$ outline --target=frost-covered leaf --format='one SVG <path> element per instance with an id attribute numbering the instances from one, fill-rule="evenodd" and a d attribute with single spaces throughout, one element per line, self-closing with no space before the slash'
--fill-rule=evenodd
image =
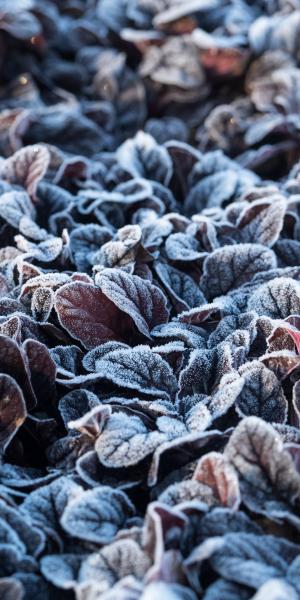
<path id="1" fill-rule="evenodd" d="M 52 309 L 54 305 L 54 294 L 51 288 L 41 287 L 34 291 L 31 302 L 31 306 L 32 316 L 38 321 L 42 322 L 46 322 L 50 315 Z"/>
<path id="2" fill-rule="evenodd" d="M 202 259 L 206 256 L 205 252 L 199 250 L 199 244 L 195 238 L 191 235 L 184 233 L 174 233 L 169 236 L 166 241 L 165 246 L 166 252 L 169 259 L 176 261 L 181 261 L 185 262 L 194 261 Z"/>
<path id="3" fill-rule="evenodd" d="M 34 573 L 28 573 L 20 571 L 13 576 L 22 584 L 25 591 L 25 598 L 34 598 L 37 600 L 50 600 L 50 596 L 51 592 L 48 584 L 43 577 Z"/>
<path id="4" fill-rule="evenodd" d="M 169 295 L 172 302 L 177 310 L 180 311 L 186 310 L 206 303 L 206 299 L 194 280 L 188 275 L 171 266 L 164 263 L 158 263 L 155 268 L 157 273 L 159 276 Z"/>
<path id="5" fill-rule="evenodd" d="M 298 282 L 288 277 L 278 277 L 269 282 L 260 286 L 251 296 L 248 303 L 248 308 L 255 311 L 260 315 L 264 315 L 276 319 L 283 319 L 292 314 L 298 314 L 300 311 L 300 287 Z"/>
<path id="6" fill-rule="evenodd" d="M 63 247 L 63 242 L 62 238 L 50 236 L 49 238 L 39 243 L 34 243 L 29 241 L 21 235 L 16 235 L 15 239 L 17 246 L 22 252 L 24 252 L 27 258 L 34 258 L 43 263 L 50 263 L 59 257 L 62 251 Z"/>
<path id="7" fill-rule="evenodd" d="M 61 376 L 72 377 L 80 373 L 82 369 L 81 365 L 83 356 L 84 356 L 83 351 L 78 347 L 74 345 L 68 346 L 56 346 L 49 351 L 52 358 L 56 365 L 57 371 Z"/>
<path id="8" fill-rule="evenodd" d="M 208 348 L 212 348 L 218 344 L 226 340 L 228 341 L 229 335 L 232 342 L 235 338 L 235 334 L 237 330 L 244 330 L 249 331 L 251 343 L 255 340 L 256 330 L 256 316 L 254 312 L 242 313 L 238 315 L 226 316 L 219 322 L 214 331 L 210 334 L 209 339 L 207 344 Z"/>
<path id="9" fill-rule="evenodd" d="M 141 581 L 150 565 L 150 558 L 146 555 L 135 541 L 130 539 L 116 541 L 102 549 L 96 554 L 91 554 L 83 563 L 80 570 L 80 580 L 84 582 L 88 581 L 97 583 L 97 587 L 98 593 L 103 593 L 112 587 L 116 582 L 129 575 L 132 575 Z"/>
<path id="10" fill-rule="evenodd" d="M 119 269 L 106 269 L 96 276 L 96 283 L 107 298 L 116 305 L 118 309 L 127 314 L 131 317 L 140 332 L 149 338 L 150 331 L 154 326 L 159 325 L 167 321 L 169 314 L 166 305 L 166 300 L 163 294 L 159 288 L 153 285 L 148 281 L 144 280 L 137 276 L 129 274 Z"/>
<path id="11" fill-rule="evenodd" d="M 85 556 L 80 554 L 51 554 L 53 555 L 44 556 L 41 560 L 41 572 L 46 579 L 55 586 L 61 589 L 68 590 L 73 589 L 76 584 L 80 568 Z"/>
<path id="12" fill-rule="evenodd" d="M 85 271 L 93 265 L 93 254 L 101 248 L 101 246 L 109 241 L 112 236 L 108 228 L 95 224 L 91 223 L 86 225 L 82 225 L 73 229 L 70 234 L 70 248 L 73 260 L 77 268 L 82 271 Z"/>
<path id="13" fill-rule="evenodd" d="M 114 383 L 119 386 L 139 391 L 152 396 L 163 398 L 173 397 L 176 392 L 177 386 L 176 378 L 167 362 L 154 352 L 147 346 L 137 346 L 132 349 L 121 349 L 110 352 L 97 361 L 97 375 L 102 377 Z"/>
<path id="14" fill-rule="evenodd" d="M 127 519 L 134 514 L 134 507 L 127 497 L 124 492 L 116 490 L 107 486 L 101 486 L 92 490 L 83 492 L 76 498 L 68 502 L 67 506 L 64 510 L 60 520 L 62 526 L 67 533 L 73 537 L 99 544 L 109 543 L 115 536 L 119 529 L 123 527 Z"/>
<path id="15" fill-rule="evenodd" d="M 44 176 L 48 168 L 50 161 L 50 153 L 46 146 L 40 145 L 33 145 L 22 148 L 6 160 L 1 166 L 1 177 L 13 184 L 17 184 L 25 187 L 31 197 L 32 196 L 35 200 L 37 186 L 39 182 Z"/>
<path id="16" fill-rule="evenodd" d="M 143 177 L 161 182 L 165 184 L 168 184 L 172 175 L 172 161 L 167 151 L 163 146 L 159 146 L 151 135 L 145 133 L 141 131 L 133 139 L 129 139 L 120 146 L 117 152 L 117 159 L 122 168 L 130 173 L 134 177 Z"/>
<path id="17" fill-rule="evenodd" d="M 27 193 L 26 192 L 13 190 L 5 193 L 1 195 L 0 200 L 0 217 L 13 227 L 19 230 L 21 220 L 25 217 L 31 219 L 35 219 L 35 210 L 31 201 Z"/>
<path id="18" fill-rule="evenodd" d="M 74 338 L 78 340 L 87 348 L 92 348 L 103 342 L 110 340 L 118 340 L 127 332 L 130 327 L 130 319 L 125 317 L 123 313 L 107 298 L 99 288 L 91 285 L 80 282 L 75 282 L 66 285 L 59 289 L 56 295 L 55 302 L 55 307 L 60 321 L 62 325 Z"/>
<path id="19" fill-rule="evenodd" d="M 239 245 L 225 246 L 216 250 L 206 258 L 203 268 L 203 273 L 200 283 L 206 297 L 210 300 L 218 296 L 224 295 L 229 291 L 239 287 L 253 278 L 256 274 L 276 267 L 276 258 L 274 253 L 262 245 L 258 244 L 237 244 Z"/>
<path id="20" fill-rule="evenodd" d="M 184 342 L 185 346 L 189 348 L 206 348 L 206 339 L 207 335 L 206 332 L 198 327 L 184 323 L 172 321 L 167 324 L 161 325 L 154 328 L 151 333 L 152 337 L 156 339 L 165 341 L 166 340 L 174 341 L 177 340 Z"/>
<path id="21" fill-rule="evenodd" d="M 14 436 L 25 420 L 27 413 L 24 398 L 21 390 L 17 383 L 9 375 L 1 374 L 0 377 L 0 450 L 2 454 Z"/>
<path id="22" fill-rule="evenodd" d="M 282 538 L 269 535 L 259 536 L 249 533 L 229 533 L 224 539 L 221 548 L 214 553 L 210 558 L 210 562 L 214 570 L 220 575 L 232 581 L 246 585 L 257 589 L 267 581 L 274 577 L 284 577 L 289 566 L 299 553 L 299 546 L 288 541 Z"/>
<path id="23" fill-rule="evenodd" d="M 162 429 L 150 430 L 137 415 L 127 415 L 121 412 L 114 412 L 105 425 L 103 430 L 96 441 L 95 448 L 101 463 L 106 466 L 115 468 L 120 467 L 126 467 L 137 464 L 156 449 L 162 443 L 177 436 L 176 423 L 174 419 L 174 426 L 169 432 Z"/>
<path id="24" fill-rule="evenodd" d="M 86 436 L 95 439 L 100 435 L 106 422 L 109 418 L 111 414 L 111 407 L 108 405 L 96 405 L 83 415 L 75 420 L 68 421 L 68 426 L 70 429 L 74 429 Z"/>
<path id="25" fill-rule="evenodd" d="M 180 397 L 188 395 L 201 394 L 209 394 L 217 385 L 223 375 L 231 371 L 234 367 L 234 355 L 229 344 L 224 343 L 211 350 L 195 350 L 191 353 L 189 361 L 187 365 L 181 372 L 179 380 Z"/>
<path id="26" fill-rule="evenodd" d="M 214 452 L 212 452 L 201 458 L 196 467 L 193 477 L 194 480 L 205 485 L 209 486 L 221 505 L 234 509 L 238 508 L 240 501 L 240 495 L 238 478 L 234 469 L 224 455 Z"/>
<path id="27" fill-rule="evenodd" d="M 283 224 L 283 220 L 286 209 L 286 202 L 283 196 L 275 196 L 268 200 L 259 200 L 252 203 L 242 212 L 238 220 L 237 224 L 242 236 L 243 242 L 259 243 L 268 246 L 273 246 L 280 234 Z"/>
<path id="28" fill-rule="evenodd" d="M 204 431 L 189 433 L 171 440 L 162 444 L 156 450 L 153 456 L 148 476 L 148 485 L 152 486 L 156 484 L 158 480 L 167 475 L 169 475 L 170 471 L 185 465 L 194 460 L 203 454 L 213 450 L 217 449 L 224 444 L 224 440 L 228 437 L 228 432 L 222 432 L 215 430 Z"/>
<path id="29" fill-rule="evenodd" d="M 49 484 L 31 492 L 25 499 L 21 507 L 21 512 L 23 512 L 31 518 L 33 522 L 47 532 L 49 529 L 53 531 L 59 531 L 59 522 L 60 518 L 63 513 L 65 508 L 69 501 L 75 498 L 82 493 L 82 487 L 66 477 L 61 477 Z"/>
<path id="30" fill-rule="evenodd" d="M 267 515 L 271 518 L 286 519 L 297 522 L 291 511 L 291 505 L 299 504 L 300 492 L 300 478 L 293 465 L 292 459 L 288 452 L 284 449 L 283 444 L 279 436 L 270 425 L 256 417 L 247 417 L 235 429 L 225 450 L 225 454 L 238 472 L 241 490 L 242 500 L 251 511 Z"/>
<path id="31" fill-rule="evenodd" d="M 187 428 L 190 432 L 203 431 L 211 425 L 212 421 L 212 416 L 211 412 L 207 406 L 208 397 L 204 394 L 196 394 L 193 396 L 184 396 L 182 400 L 183 401 L 179 401 L 179 410 L 183 415 L 183 419 L 185 424 Z"/>
<path id="32" fill-rule="evenodd" d="M 70 421 L 74 421 L 80 418 L 94 408 L 100 404 L 98 397 L 90 391 L 82 389 L 77 389 L 79 390 L 74 390 L 64 396 L 60 399 L 58 407 L 66 428 L 67 428 Z"/>
<path id="33" fill-rule="evenodd" d="M 253 361 L 242 366 L 239 370 L 239 375 L 243 378 L 244 382 L 243 387 L 236 401 L 236 409 L 241 416 L 250 416 L 252 415 L 263 418 L 266 422 L 273 422 L 284 423 L 286 419 L 288 406 L 281 384 L 274 373 L 258 361 Z"/>
<path id="34" fill-rule="evenodd" d="M 41 531 L 32 526 L 31 518 L 21 514 L 17 509 L 0 500 L 0 518 L 13 529 L 16 535 L 24 547 L 24 553 L 31 554 L 35 556 L 41 553 L 44 547 L 44 537 Z"/>
<path id="35" fill-rule="evenodd" d="M 209 506 L 214 505 L 214 498 L 209 487 L 194 480 L 190 480 L 188 479 L 172 484 L 166 488 L 158 498 L 158 501 L 169 506 L 176 506 L 180 504 L 193 501 L 201 502 Z"/>

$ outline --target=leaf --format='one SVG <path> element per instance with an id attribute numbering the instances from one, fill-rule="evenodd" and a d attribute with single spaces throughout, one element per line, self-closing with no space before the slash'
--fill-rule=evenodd
<path id="1" fill-rule="evenodd" d="M 36 400 L 30 380 L 29 368 L 24 354 L 18 345 L 15 340 L 11 339 L 5 335 L 0 335 L 0 368 L 2 372 L 14 378 L 15 381 L 23 392 L 28 408 L 32 408 L 35 404 Z"/>
<path id="2" fill-rule="evenodd" d="M 68 590 L 75 588 L 80 568 L 85 556 L 80 554 L 51 554 L 53 555 L 44 556 L 41 560 L 41 572 L 46 579 L 55 586 L 61 589 Z"/>
<path id="3" fill-rule="evenodd" d="M 0 376 L 0 452 L 3 453 L 14 436 L 25 420 L 27 415 L 26 407 L 23 395 L 21 390 L 17 383 L 10 376 L 2 373 Z"/>
<path id="4" fill-rule="evenodd" d="M 236 402 L 236 408 L 238 413 L 242 416 L 249 416 L 254 415 L 263 419 L 268 422 L 272 422 L 285 423 L 287 416 L 288 404 L 286 399 L 280 382 L 274 373 L 258 361 L 253 361 L 242 366 L 239 370 L 239 374 L 244 379 L 244 384 Z"/>
<path id="5" fill-rule="evenodd" d="M 179 379 L 179 397 L 197 394 L 210 394 L 220 381 L 222 376 L 232 370 L 234 366 L 234 354 L 229 344 L 224 343 L 211 350 L 195 350 L 190 354 L 190 358 L 186 367 L 181 371 Z"/>
<path id="6" fill-rule="evenodd" d="M 13 227 L 19 230 L 21 221 L 24 217 L 31 219 L 35 219 L 35 210 L 31 201 L 27 193 L 26 192 L 13 190 L 5 193 L 1 195 L 0 200 L 0 215 L 2 219 L 3 219 Z"/>
<path id="7" fill-rule="evenodd" d="M 132 177 L 144 177 L 147 179 L 159 181 L 167 185 L 172 175 L 172 162 L 167 151 L 163 146 L 159 146 L 151 135 L 139 131 L 133 139 L 129 139 L 118 148 L 116 156 L 119 163 L 124 170 L 131 174 Z"/>
<path id="8" fill-rule="evenodd" d="M 83 367 L 89 372 L 97 372 L 97 367 L 98 361 L 102 359 L 106 355 L 115 350 L 124 349 L 128 348 L 128 345 L 121 342 L 110 341 L 112 342 L 105 342 L 86 353 L 82 361 Z"/>
<path id="9" fill-rule="evenodd" d="M 215 452 L 212 452 L 207 454 L 199 460 L 193 475 L 193 480 L 208 486 L 212 489 L 214 495 L 222 506 L 226 506 L 232 509 L 236 510 L 240 503 L 239 481 L 235 471 L 232 467 L 227 458 L 223 455 Z"/>
<path id="10" fill-rule="evenodd" d="M 270 425 L 256 417 L 247 417 L 239 424 L 233 432 L 225 450 L 225 454 L 238 472 L 241 490 L 242 500 L 249 509 L 259 514 L 266 514 L 269 518 L 288 519 L 297 525 L 297 519 L 292 514 L 291 505 L 299 504 L 300 492 L 300 478 L 293 465 L 292 459 L 288 452 L 284 449 L 283 444 L 279 436 Z"/>
<path id="11" fill-rule="evenodd" d="M 181 405 L 181 411 L 183 415 L 184 422 L 187 428 L 190 432 L 203 431 L 206 429 L 208 429 L 212 422 L 212 416 L 210 411 L 206 404 L 208 399 L 208 397 L 203 394 L 196 394 L 193 396 L 185 396 L 180 403 Z"/>
<path id="12" fill-rule="evenodd" d="M 206 299 L 200 289 L 192 278 L 188 275 L 164 263 L 158 263 L 155 268 L 155 269 L 167 291 L 170 298 L 176 310 L 181 311 L 206 303 Z"/>
<path id="13" fill-rule="evenodd" d="M 56 367 L 48 349 L 45 344 L 33 339 L 27 339 L 22 346 L 27 357 L 30 373 L 30 380 L 35 394 L 40 403 L 42 402 L 45 407 L 50 402 L 54 403 L 56 396 L 55 380 L 56 376 Z"/>
<path id="14" fill-rule="evenodd" d="M 126 268 L 132 268 L 140 251 L 143 253 L 141 249 L 141 242 L 142 232 L 139 225 L 126 225 L 118 230 L 117 234 L 115 239 L 107 242 L 97 251 L 93 253 L 92 260 L 95 266 L 93 270 L 101 272 L 105 268 Z"/>
<path id="15" fill-rule="evenodd" d="M 100 401 L 96 395 L 91 392 L 87 390 L 81 389 L 83 390 L 77 389 L 79 390 L 74 390 L 62 397 L 59 402 L 58 408 L 63 420 L 65 426 L 67 429 L 69 421 L 74 421 L 82 417 L 92 409 L 99 405 Z"/>
<path id="16" fill-rule="evenodd" d="M 103 245 L 111 240 L 112 236 L 108 228 L 95 224 L 91 223 L 86 225 L 81 225 L 73 229 L 70 234 L 70 248 L 73 260 L 78 270 L 83 271 L 87 271 L 93 263 L 93 253 L 99 250 Z"/>
<path id="17" fill-rule="evenodd" d="M 160 398 L 165 398 L 174 397 L 177 387 L 177 383 L 176 378 L 167 362 L 154 352 L 147 346 L 136 346 L 135 348 L 115 350 L 107 354 L 97 361 L 97 375 L 102 377 L 114 383 L 119 386 L 139 391 L 145 394 Z"/>
<path id="18" fill-rule="evenodd" d="M 195 261 L 204 258 L 207 252 L 199 251 L 199 244 L 195 238 L 191 235 L 184 233 L 174 233 L 169 236 L 166 241 L 165 246 L 166 251 L 167 255 L 170 260 L 187 262 L 191 261 Z"/>
<path id="19" fill-rule="evenodd" d="M 73 481 L 65 477 L 61 477 L 51 483 L 31 492 L 25 499 L 20 510 L 31 518 L 32 522 L 47 532 L 50 530 L 56 532 L 60 532 L 60 518 L 69 501 L 82 493 L 82 488 Z"/>
<path id="20" fill-rule="evenodd" d="M 51 357 L 55 363 L 57 371 L 59 375 L 72 378 L 75 375 L 79 375 L 82 370 L 82 360 L 84 355 L 82 350 L 78 347 L 74 345 L 68 346 L 56 346 L 49 350 Z"/>
<path id="21" fill-rule="evenodd" d="M 153 456 L 150 467 L 148 477 L 148 484 L 151 488 L 161 479 L 167 475 L 172 471 L 193 461 L 203 454 L 213 450 L 217 449 L 224 444 L 224 440 L 228 437 L 228 432 L 222 432 L 215 430 L 205 431 L 189 433 L 171 440 L 160 445 L 156 450 Z"/>
<path id="22" fill-rule="evenodd" d="M 274 253 L 270 250 L 259 244 L 237 244 L 239 245 L 225 246 L 216 250 L 205 259 L 203 267 L 203 274 L 200 281 L 201 287 L 206 297 L 210 300 L 225 294 L 229 291 L 237 288 L 252 279 L 256 274 L 276 267 L 276 258 Z"/>
<path id="23" fill-rule="evenodd" d="M 206 332 L 202 329 L 198 327 L 184 323 L 172 321 L 168 323 L 158 326 L 153 329 L 151 333 L 152 337 L 157 338 L 164 341 L 167 340 L 174 341 L 178 340 L 183 342 L 187 348 L 206 348 Z"/>
<path id="24" fill-rule="evenodd" d="M 299 283 L 288 277 L 278 277 L 260 286 L 250 297 L 248 304 L 248 309 L 256 311 L 260 315 L 264 315 L 274 319 L 283 319 L 289 316 L 300 312 L 300 290 Z"/>
<path id="25" fill-rule="evenodd" d="M 129 575 L 133 575 L 137 579 L 142 580 L 150 565 L 150 559 L 134 540 L 127 539 L 116 541 L 102 549 L 96 554 L 91 554 L 83 563 L 80 570 L 80 580 L 84 582 L 96 582 L 98 593 L 103 593 L 108 590 L 116 583 Z"/>
<path id="26" fill-rule="evenodd" d="M 82 416 L 75 420 L 69 421 L 68 426 L 69 428 L 74 429 L 86 436 L 96 439 L 100 434 L 106 422 L 109 418 L 111 414 L 111 407 L 108 405 L 95 405 L 91 410 L 87 412 Z"/>
<path id="27" fill-rule="evenodd" d="M 195 501 L 197 501 L 197 504 L 203 503 L 203 506 L 214 506 L 215 503 L 210 488 L 196 481 L 188 479 L 170 485 L 158 496 L 158 501 L 169 506 L 173 506 L 178 508 L 179 504 Z"/>
<path id="28" fill-rule="evenodd" d="M 115 468 L 126 467 L 137 464 L 147 456 L 151 454 L 159 445 L 168 440 L 174 438 L 178 434 L 175 427 L 176 421 L 172 421 L 174 424 L 173 431 L 155 430 L 150 430 L 143 422 L 139 416 L 133 415 L 129 416 L 121 412 L 114 412 L 106 423 L 95 444 L 95 448 L 100 462 L 105 466 Z"/>
<path id="29" fill-rule="evenodd" d="M 14 490 L 19 490 L 23 496 L 23 491 L 27 492 L 50 482 L 57 477 L 57 473 L 54 472 L 47 474 L 41 469 L 12 465 L 8 463 L 0 464 L 0 470 L 1 484 L 5 485 L 8 488 Z"/>
<path id="30" fill-rule="evenodd" d="M 48 321 L 52 309 L 54 305 L 54 294 L 51 288 L 41 287 L 34 291 L 31 302 L 31 309 L 32 315 L 34 319 L 40 322 L 44 322 Z"/>
<path id="31" fill-rule="evenodd" d="M 23 515 L 15 508 L 8 505 L 0 499 L 0 518 L 4 520 L 6 524 L 10 526 L 24 546 L 24 553 L 31 554 L 35 556 L 39 555 L 44 548 L 45 541 L 42 532 L 33 526 L 30 518 Z"/>
<path id="32" fill-rule="evenodd" d="M 144 280 L 137 276 L 129 274 L 119 269 L 106 269 L 96 276 L 96 283 L 104 294 L 117 308 L 131 317 L 140 332 L 144 335 L 150 337 L 150 331 L 154 326 L 162 324 L 168 320 L 169 313 L 166 307 L 166 300 L 163 294 L 159 288 L 153 285 L 149 281 Z"/>
<path id="33" fill-rule="evenodd" d="M 62 238 L 52 236 L 47 239 L 36 244 L 29 241 L 21 235 L 16 235 L 15 239 L 17 247 L 23 252 L 25 253 L 26 258 L 33 258 L 41 262 L 49 263 L 57 259 L 60 255 L 62 251 L 63 247 L 63 242 Z"/>
<path id="34" fill-rule="evenodd" d="M 61 325 L 66 329 L 71 336 L 78 340 L 87 348 L 93 348 L 99 344 L 109 340 L 119 340 L 130 328 L 131 319 L 125 317 L 123 313 L 106 297 L 100 289 L 94 286 L 80 282 L 74 282 L 61 287 L 56 293 L 55 306 Z"/>
<path id="35" fill-rule="evenodd" d="M 17 184 L 24 187 L 32 198 L 36 200 L 36 191 L 38 183 L 45 175 L 50 162 L 50 153 L 46 146 L 36 144 L 36 145 L 23 147 L 10 157 L 5 160 L 1 167 L 1 177 L 5 180 L 12 184 Z"/>
<path id="36" fill-rule="evenodd" d="M 286 199 L 282 196 L 274 196 L 267 200 L 258 200 L 251 203 L 249 207 L 245 208 L 242 212 L 238 220 L 237 225 L 242 235 L 243 242 L 259 243 L 268 246 L 273 246 L 280 234 L 283 224 L 283 220 L 286 209 Z"/>
<path id="37" fill-rule="evenodd" d="M 269 535 L 258 536 L 250 533 L 229 533 L 224 537 L 223 546 L 210 557 L 210 562 L 212 566 L 217 573 L 228 579 L 257 589 L 271 578 L 276 577 L 284 577 L 288 567 L 293 561 L 299 553 L 300 547 L 282 538 Z"/>
<path id="38" fill-rule="evenodd" d="M 119 529 L 123 527 L 128 517 L 134 515 L 134 507 L 127 497 L 124 492 L 116 490 L 107 486 L 100 486 L 89 491 L 82 492 L 79 496 L 72 501 L 68 503 L 61 517 L 60 521 L 62 526 L 67 533 L 73 537 L 99 544 L 105 544 L 112 541 Z"/>
<path id="39" fill-rule="evenodd" d="M 224 317 L 217 325 L 214 331 L 210 334 L 209 339 L 207 344 L 208 348 L 212 348 L 217 345 L 226 340 L 231 336 L 234 335 L 237 330 L 244 330 L 249 331 L 251 343 L 255 340 L 256 332 L 256 316 L 254 312 L 253 312 L 248 312 L 237 315 L 232 315 Z M 232 340 L 235 339 L 231 337 Z"/>

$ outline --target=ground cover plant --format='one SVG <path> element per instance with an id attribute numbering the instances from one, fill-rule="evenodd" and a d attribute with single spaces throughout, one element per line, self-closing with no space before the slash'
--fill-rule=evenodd
<path id="1" fill-rule="evenodd" d="M 296 600 L 300 598 L 300 23 L 300 0 L 0 0 L 0 599 L 15 600 Z"/>

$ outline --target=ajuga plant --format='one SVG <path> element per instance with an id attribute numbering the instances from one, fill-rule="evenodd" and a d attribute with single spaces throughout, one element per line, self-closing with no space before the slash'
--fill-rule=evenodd
<path id="1" fill-rule="evenodd" d="M 300 0 L 0 0 L 0 599 L 9 600 L 300 600 Z"/>

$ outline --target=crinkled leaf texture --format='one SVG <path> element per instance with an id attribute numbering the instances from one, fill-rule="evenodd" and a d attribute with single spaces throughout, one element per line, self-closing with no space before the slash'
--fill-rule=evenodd
<path id="1" fill-rule="evenodd" d="M 194 480 L 210 487 L 214 495 L 219 501 L 221 505 L 234 509 L 238 508 L 240 501 L 240 494 L 238 478 L 234 468 L 231 465 L 226 456 L 216 452 L 211 452 L 201 458 L 196 467 L 193 477 Z"/>
<path id="2" fill-rule="evenodd" d="M 263 418 L 266 422 L 272 422 L 285 423 L 287 417 L 288 405 L 282 386 L 275 374 L 262 363 L 258 361 L 253 361 L 242 365 L 238 372 L 243 382 L 242 388 L 236 400 L 236 410 L 242 416 L 250 416 L 252 415 Z M 235 375 L 227 378 L 234 381 Z"/>
<path id="3" fill-rule="evenodd" d="M 161 444 L 178 436 L 186 432 L 185 427 L 177 420 L 165 417 L 160 417 L 157 422 L 157 430 L 151 430 L 145 425 L 140 417 L 136 415 L 127 415 L 121 412 L 115 412 L 109 419 L 103 429 L 96 442 L 95 447 L 99 459 L 102 464 L 108 467 L 126 467 L 137 464 L 156 449 Z"/>
<path id="4" fill-rule="evenodd" d="M 291 457 L 280 438 L 271 426 L 260 419 L 252 416 L 241 421 L 232 434 L 225 450 L 226 455 L 238 473 L 242 498 L 247 507 L 254 512 L 266 515 L 270 518 L 285 519 L 300 527 L 299 519 L 293 513 L 293 506 L 299 506 L 300 500 L 300 477 L 296 470 Z"/>
<path id="5" fill-rule="evenodd" d="M 225 294 L 231 290 L 239 287 L 253 278 L 256 274 L 276 267 L 276 258 L 273 251 L 260 244 L 249 244 L 228 245 L 216 250 L 205 259 L 203 269 L 203 274 L 201 278 L 201 287 L 206 297 L 210 300 L 214 298 Z"/>
<path id="6" fill-rule="evenodd" d="M 97 488 L 83 492 L 76 498 L 68 503 L 62 514 L 60 521 L 62 526 L 67 533 L 73 537 L 99 544 L 105 544 L 110 542 L 115 536 L 119 529 L 123 528 L 127 519 L 135 513 L 134 507 L 127 497 L 124 492 L 116 490 L 107 486 L 100 486 Z"/>
<path id="7" fill-rule="evenodd" d="M 125 317 L 123 313 L 103 293 L 99 288 L 92 285 L 80 282 L 74 282 L 61 287 L 57 292 L 55 300 L 55 307 L 61 324 L 73 338 L 80 341 L 86 348 L 90 349 L 105 341 L 122 339 L 123 334 L 130 329 L 130 319 Z"/>
<path id="8" fill-rule="evenodd" d="M 102 549 L 96 554 L 91 554 L 83 563 L 80 570 L 80 581 L 85 582 L 92 582 L 97 584 L 97 589 L 99 593 L 104 592 L 124 577 L 132 575 L 141 581 L 151 564 L 150 559 L 134 540 L 128 539 L 120 540 L 116 541 Z"/>
<path id="9" fill-rule="evenodd" d="M 177 383 L 176 378 L 171 368 L 165 360 L 164 360 L 147 346 L 137 346 L 134 348 L 122 349 L 112 351 L 97 361 L 96 369 L 97 374 L 119 386 L 138 391 L 159 398 L 165 398 L 174 397 L 177 389 Z"/>
<path id="10" fill-rule="evenodd" d="M 104 295 L 120 309 L 131 317 L 140 332 L 149 338 L 151 329 L 158 325 L 165 323 L 168 319 L 169 313 L 166 307 L 166 300 L 163 294 L 159 288 L 153 285 L 148 281 L 144 280 L 137 276 L 129 274 L 119 269 L 106 269 L 96 276 L 96 283 L 100 288 Z"/>
<path id="11" fill-rule="evenodd" d="M 235 582 L 243 584 L 256 589 L 265 583 L 270 579 L 276 577 L 284 577 L 289 566 L 299 554 L 300 547 L 282 538 L 273 536 L 258 536 L 248 533 L 230 533 L 224 537 L 221 547 L 214 553 L 210 559 L 212 566 L 216 572 L 226 578 Z"/>
<path id="12" fill-rule="evenodd" d="M 50 153 L 46 146 L 41 145 L 37 145 L 27 146 L 19 150 L 5 161 L 1 167 L 1 177 L 11 183 L 20 185 L 26 188 L 30 196 L 35 197 L 38 183 L 44 176 L 48 168 L 50 160 Z"/>

